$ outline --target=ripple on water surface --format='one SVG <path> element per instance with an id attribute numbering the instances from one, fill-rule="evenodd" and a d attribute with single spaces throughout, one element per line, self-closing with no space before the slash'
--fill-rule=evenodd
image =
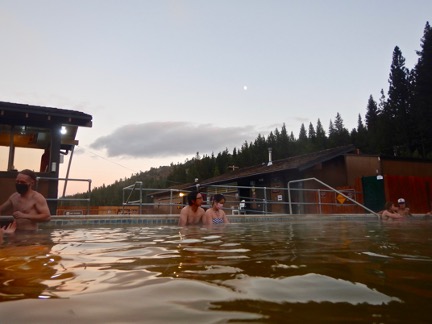
<path id="1" fill-rule="evenodd" d="M 50 240 L 23 246 L 29 242 L 17 244 L 7 240 L 0 248 L 0 265 L 3 270 L 1 293 L 5 300 L 27 299 L 19 302 L 0 303 L 0 313 L 8 319 L 21 322 L 34 320 L 83 322 L 100 321 L 100 313 L 104 316 L 104 322 L 173 321 L 195 322 L 262 321 L 277 322 L 288 319 L 304 322 L 306 317 L 316 315 L 312 320 L 329 321 L 363 317 L 364 322 L 373 322 L 377 315 L 390 321 L 411 319 L 412 322 L 428 322 L 423 312 L 432 301 L 430 290 L 432 283 L 432 247 L 430 222 L 416 226 L 389 226 L 378 222 L 340 221 L 298 222 L 291 223 L 231 224 L 209 228 L 147 227 L 60 229 L 48 233 Z M 35 304 L 37 298 L 49 298 L 53 300 Z M 32 312 L 21 312 L 31 307 Z"/>

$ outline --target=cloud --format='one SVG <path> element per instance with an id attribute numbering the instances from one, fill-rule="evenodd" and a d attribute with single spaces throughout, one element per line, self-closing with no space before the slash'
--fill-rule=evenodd
<path id="1" fill-rule="evenodd" d="M 226 148 L 231 150 L 235 147 L 240 148 L 245 141 L 250 141 L 256 138 L 258 134 L 254 126 L 230 127 L 221 127 L 210 124 L 199 124 L 187 122 L 151 122 L 139 124 L 130 124 L 122 126 L 114 130 L 111 134 L 97 138 L 90 146 L 92 149 L 106 149 L 108 157 L 127 156 L 139 158 L 144 157 L 150 158 L 165 157 L 180 155 L 196 154 L 198 152 L 205 154 L 218 153 Z"/>

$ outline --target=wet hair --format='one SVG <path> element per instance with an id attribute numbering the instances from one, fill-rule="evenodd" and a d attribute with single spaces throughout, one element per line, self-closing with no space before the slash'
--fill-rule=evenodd
<path id="1" fill-rule="evenodd" d="M 212 198 L 212 202 L 214 202 L 218 203 L 223 200 L 225 200 L 225 197 L 221 194 L 215 194 Z"/>
<path id="2" fill-rule="evenodd" d="M 193 202 L 197 199 L 197 195 L 201 192 L 199 192 L 195 190 L 189 193 L 187 197 L 189 206 L 193 205 Z"/>
<path id="3" fill-rule="evenodd" d="M 25 169 L 21 171 L 18 173 L 23 174 L 28 176 L 34 181 L 36 181 L 36 175 L 34 171 L 27 169 Z"/>
<path id="4" fill-rule="evenodd" d="M 385 203 L 384 208 L 385 210 L 389 210 L 390 208 L 393 204 L 393 202 L 389 201 Z"/>

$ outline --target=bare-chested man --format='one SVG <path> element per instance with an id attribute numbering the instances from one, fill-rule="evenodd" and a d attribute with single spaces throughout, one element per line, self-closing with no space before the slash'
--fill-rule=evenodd
<path id="1" fill-rule="evenodd" d="M 4 210 L 12 209 L 12 214 L 16 221 L 16 226 L 17 230 L 38 230 L 38 222 L 45 222 L 50 220 L 51 216 L 46 200 L 41 194 L 33 190 L 32 187 L 36 180 L 36 176 L 33 171 L 26 169 L 18 173 L 16 180 L 16 188 L 17 192 L 13 193 L 0 207 L 0 215 Z"/>
<path id="2" fill-rule="evenodd" d="M 201 207 L 200 207 L 203 201 L 203 198 L 200 192 L 192 191 L 188 196 L 188 206 L 185 206 L 181 211 L 178 226 L 193 225 L 198 225 L 202 224 L 202 218 L 206 211 Z"/>
<path id="3" fill-rule="evenodd" d="M 407 216 L 412 217 L 412 215 L 409 208 L 407 206 L 406 208 L 406 203 L 404 198 L 399 198 L 398 200 L 398 204 L 399 206 L 397 211 L 401 216 L 405 217 Z"/>

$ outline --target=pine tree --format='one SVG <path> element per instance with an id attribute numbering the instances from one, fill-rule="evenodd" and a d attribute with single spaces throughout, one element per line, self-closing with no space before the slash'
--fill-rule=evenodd
<path id="1" fill-rule="evenodd" d="M 424 158 L 425 157 L 432 152 L 432 70 L 432 30 L 428 21 L 424 29 L 424 34 L 421 40 L 421 51 L 417 51 L 418 61 L 414 69 L 415 70 L 413 74 L 415 81 L 413 82 L 414 86 L 413 93 L 413 113 L 414 121 L 416 126 L 415 143 L 416 148 Z"/>
<path id="2" fill-rule="evenodd" d="M 380 94 L 381 94 L 378 105 L 377 116 L 377 122 L 375 132 L 374 130 L 371 137 L 370 137 L 373 142 L 372 147 L 376 146 L 376 153 L 387 155 L 393 155 L 393 147 L 391 139 L 387 135 L 392 124 L 392 118 L 390 110 L 387 107 L 387 102 L 385 94 L 383 89 L 381 89 Z"/>
<path id="3" fill-rule="evenodd" d="M 280 155 L 281 158 L 285 158 L 291 156 L 293 148 L 293 145 L 290 140 L 286 128 L 285 123 L 283 123 L 282 128 L 280 134 L 280 139 L 278 140 Z"/>
<path id="4" fill-rule="evenodd" d="M 363 123 L 360 113 L 358 116 L 358 120 L 357 129 L 353 129 L 351 133 L 351 135 L 352 143 L 362 152 L 366 152 L 368 149 L 368 145 L 367 130 Z"/>
<path id="5" fill-rule="evenodd" d="M 366 127 L 369 131 L 374 129 L 374 128 L 378 127 L 378 108 L 377 104 L 374 100 L 372 95 L 370 95 L 367 106 L 367 111 L 365 116 L 366 122 Z"/>
<path id="6" fill-rule="evenodd" d="M 267 161 L 268 157 L 268 141 L 260 134 L 258 134 L 258 136 L 254 142 L 253 145 L 250 146 L 251 154 L 249 165 L 258 164 Z M 272 131 L 269 136 L 269 139 L 274 137 L 273 136 Z"/>
<path id="7" fill-rule="evenodd" d="M 303 123 L 302 122 L 299 133 L 299 137 L 297 141 L 297 146 L 298 150 L 297 153 L 299 154 L 303 154 L 308 151 L 308 141 L 306 129 Z"/>
<path id="8" fill-rule="evenodd" d="M 393 53 L 390 76 L 389 77 L 389 87 L 387 104 L 384 109 L 384 116 L 386 121 L 381 127 L 385 127 L 386 143 L 387 147 L 392 147 L 395 155 L 409 155 L 410 151 L 410 131 L 412 128 L 409 117 L 411 116 L 410 111 L 410 96 L 409 71 L 405 66 L 405 60 L 400 49 L 396 46 Z"/>
<path id="9" fill-rule="evenodd" d="M 312 123 L 310 121 L 309 125 L 308 136 L 309 140 L 315 140 L 316 138 L 316 132 L 314 127 Z"/>
<path id="10" fill-rule="evenodd" d="M 333 122 L 330 118 L 328 133 L 329 134 L 328 139 L 328 143 L 330 148 L 331 148 L 337 145 L 335 143 L 335 138 L 336 130 L 334 126 Z"/>
<path id="11" fill-rule="evenodd" d="M 293 149 L 290 151 L 288 156 L 294 156 L 298 154 L 299 150 L 299 146 L 297 140 L 294 135 L 293 131 L 292 130 L 289 136 L 290 147 Z"/>
<path id="12" fill-rule="evenodd" d="M 316 129 L 317 147 L 320 150 L 326 149 L 327 147 L 327 139 L 326 134 L 321 123 L 321 122 L 319 118 L 317 121 Z"/>
<path id="13" fill-rule="evenodd" d="M 299 137 L 298 140 L 304 142 L 308 141 L 307 140 L 307 133 L 304 125 L 302 122 L 299 133 Z"/>
<path id="14" fill-rule="evenodd" d="M 329 141 L 331 145 L 331 147 L 341 146 L 345 145 L 350 144 L 351 141 L 349 132 L 348 131 L 344 126 L 342 116 L 341 118 L 340 112 L 336 114 L 335 122 L 330 121 L 329 132 Z"/>
<path id="15" fill-rule="evenodd" d="M 310 121 L 308 131 L 308 152 L 313 152 L 317 150 L 318 150 L 317 143 L 317 138 L 315 129 L 312 123 Z"/>

